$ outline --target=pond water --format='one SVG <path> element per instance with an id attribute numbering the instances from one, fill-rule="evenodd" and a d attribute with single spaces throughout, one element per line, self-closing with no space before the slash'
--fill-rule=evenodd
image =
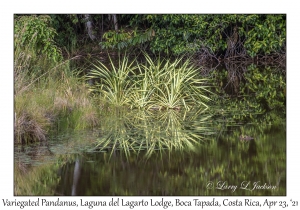
<path id="1" fill-rule="evenodd" d="M 280 99 L 260 101 L 258 95 L 251 95 L 248 90 L 252 88 L 250 82 L 236 86 L 236 79 L 231 85 L 224 84 L 223 87 L 232 87 L 233 95 L 237 93 L 237 86 L 239 94 L 247 92 L 247 100 L 241 100 L 237 94 L 233 97 L 237 100 L 221 99 L 228 102 L 217 103 L 213 109 L 205 110 L 195 110 L 188 112 L 181 110 L 147 111 L 111 110 L 104 113 L 102 117 L 100 126 L 92 131 L 59 133 L 51 137 L 47 142 L 27 146 L 15 145 L 15 195 L 111 195 L 154 195 L 164 196 L 173 195 L 225 195 L 229 196 L 246 195 L 286 195 L 286 128 L 285 113 L 278 109 L 270 109 L 280 103 Z M 218 72 L 218 82 L 228 78 L 228 73 Z M 273 86 L 266 88 L 268 94 L 273 91 Z M 278 84 L 270 78 L 269 85 Z M 252 78 L 259 76 L 247 75 Z M 259 89 L 255 94 L 260 94 Z M 255 82 L 256 86 L 261 83 Z"/>
<path id="2" fill-rule="evenodd" d="M 30 171 L 35 170 L 34 175 L 42 183 L 44 179 L 50 182 L 49 189 L 43 193 L 57 195 L 286 195 L 286 130 L 285 123 L 278 125 L 250 124 L 231 126 L 225 126 L 218 130 L 202 129 L 201 124 L 205 123 L 198 115 L 193 122 L 183 123 L 179 126 L 164 124 L 159 121 L 154 122 L 146 127 L 130 127 L 123 119 L 116 123 L 112 129 L 81 133 L 75 133 L 68 135 L 62 135 L 52 139 L 48 143 L 28 146 L 15 146 L 15 165 L 23 165 L 26 174 L 30 177 Z M 252 140 L 239 139 L 242 132 L 255 138 Z M 106 144 L 105 140 L 114 138 L 110 146 L 104 147 L 102 141 Z M 122 150 L 118 148 L 127 141 L 128 148 Z M 40 189 L 31 189 L 33 194 L 39 193 Z M 199 145 L 195 140 L 201 139 Z M 111 128 L 111 124 L 105 124 Z M 113 121 L 113 117 L 108 119 Z"/>

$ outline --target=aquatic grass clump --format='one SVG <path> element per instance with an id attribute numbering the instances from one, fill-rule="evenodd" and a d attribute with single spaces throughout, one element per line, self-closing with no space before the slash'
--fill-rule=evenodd
<path id="1" fill-rule="evenodd" d="M 194 107 L 199 108 L 208 108 L 206 102 L 210 100 L 207 95 L 211 93 L 208 89 L 208 79 L 200 77 L 199 69 L 192 65 L 190 59 L 183 60 L 183 57 L 172 60 L 159 58 L 155 60 L 151 59 L 149 55 L 145 54 L 146 63 L 138 63 L 135 59 L 128 65 L 128 57 L 124 56 L 123 61 L 119 61 L 119 67 L 115 66 L 110 58 L 110 68 L 101 62 L 94 64 L 95 69 L 92 69 L 87 79 L 93 79 L 97 81 L 96 85 L 91 87 L 91 91 L 100 93 L 99 97 L 105 101 L 110 105 L 117 106 L 123 106 L 132 108 L 156 110 L 170 109 L 174 109 L 178 110 L 182 109 L 189 110 Z"/>
<path id="2" fill-rule="evenodd" d="M 49 86 L 43 87 L 35 84 L 20 94 L 15 95 L 15 121 L 14 130 L 16 143 L 27 143 L 46 140 L 47 135 L 52 129 L 56 129 L 58 131 L 62 131 L 65 129 L 71 129 L 78 130 L 97 126 L 99 123 L 98 111 L 99 113 L 99 106 L 96 106 L 92 98 L 89 97 L 89 91 L 85 84 L 78 82 L 76 86 L 67 88 L 59 82 L 53 82 L 49 82 Z"/>
<path id="3" fill-rule="evenodd" d="M 54 104 L 54 108 L 55 112 L 60 114 L 61 121 L 66 121 L 65 127 L 77 130 L 97 126 L 99 122 L 98 112 L 101 110 L 101 106 L 96 105 L 94 98 L 90 97 L 90 92 L 86 83 L 76 75 L 71 74 L 67 75 L 60 80 L 56 84 L 57 89 L 55 93 Z"/>
<path id="4" fill-rule="evenodd" d="M 99 123 L 99 119 L 98 115 L 99 107 L 95 105 L 94 101 L 89 95 L 89 91 L 87 86 L 82 80 L 81 82 L 75 77 L 68 77 L 60 80 L 50 79 L 42 84 L 34 84 L 27 88 L 27 90 L 15 95 L 15 143 L 27 143 L 46 140 L 47 134 L 54 128 L 61 132 L 65 129 L 72 129 L 77 130 L 97 126 Z"/>
<path id="5" fill-rule="evenodd" d="M 35 60 L 31 60 L 29 66 L 20 64 L 19 66 L 15 66 L 14 72 L 15 74 L 14 92 L 15 106 L 15 121 L 14 125 L 15 143 L 28 143 L 46 140 L 50 130 L 55 127 L 62 131 L 64 128 L 81 129 L 98 125 L 99 121 L 98 116 L 98 111 L 99 107 L 95 105 L 92 98 L 90 97 L 88 88 L 84 80 L 82 80 L 76 75 L 72 74 L 68 68 L 69 66 L 67 61 L 58 64 L 52 69 L 46 62 L 44 66 L 39 66 L 43 68 L 43 74 L 38 74 L 33 71 L 31 65 L 35 65 Z M 28 59 L 31 59 L 29 55 Z"/>
<path id="6" fill-rule="evenodd" d="M 15 125 L 15 142 L 23 143 L 27 143 L 37 141 L 45 141 L 46 139 L 46 131 L 45 126 L 46 128 L 49 124 L 46 118 L 36 118 L 38 117 L 32 115 L 25 112 L 22 113 L 22 114 L 15 119 L 16 120 Z"/>

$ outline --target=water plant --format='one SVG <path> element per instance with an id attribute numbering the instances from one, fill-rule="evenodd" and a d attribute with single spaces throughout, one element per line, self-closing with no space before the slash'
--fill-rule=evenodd
<path id="1" fill-rule="evenodd" d="M 157 67 L 153 68 L 156 63 L 160 66 L 161 61 L 153 61 L 150 57 L 146 55 L 147 63 L 144 67 L 145 71 L 150 71 L 154 69 L 154 74 L 150 75 L 152 76 L 151 80 L 154 84 L 153 85 L 155 88 L 155 92 L 154 96 L 156 104 L 154 105 L 162 108 L 173 109 L 179 109 L 184 108 L 188 110 L 193 106 L 203 106 L 207 108 L 207 106 L 205 102 L 209 101 L 209 97 L 206 96 L 209 92 L 206 84 L 208 79 L 204 78 L 200 78 L 199 70 L 191 64 L 191 60 L 187 59 L 183 62 L 183 57 L 175 59 L 174 62 L 168 59 L 164 61 L 164 65 L 158 69 Z"/>
<path id="2" fill-rule="evenodd" d="M 99 92 L 101 97 L 111 105 L 119 106 L 128 105 L 130 102 L 130 92 L 132 89 L 132 83 L 130 78 L 130 74 L 137 66 L 133 66 L 133 62 L 129 63 L 128 58 L 125 56 L 123 60 L 120 59 L 117 67 L 109 56 L 110 66 L 108 67 L 100 61 L 96 64 L 94 64 L 95 69 L 92 69 L 88 78 L 91 79 L 98 79 L 95 86 L 90 88 L 93 91 Z"/>
<path id="3" fill-rule="evenodd" d="M 201 78 L 199 69 L 192 65 L 191 61 L 182 57 L 174 59 L 153 59 L 148 55 L 144 53 L 145 63 L 138 63 L 135 58 L 130 64 L 128 61 L 129 57 L 124 56 L 122 62 L 119 58 L 119 64 L 117 67 L 110 58 L 109 66 L 99 61 L 94 66 L 95 68 L 91 70 L 88 79 L 93 79 L 97 81 L 96 85 L 91 87 L 92 92 L 99 92 L 99 97 L 111 105 L 120 106 L 126 106 L 130 108 L 139 108 L 155 110 L 170 109 L 174 109 L 178 110 L 183 109 L 189 110 L 194 107 L 203 107 L 208 108 L 206 102 L 210 100 L 207 95 L 211 93 L 208 89 L 208 84 L 209 80 L 206 78 Z"/>

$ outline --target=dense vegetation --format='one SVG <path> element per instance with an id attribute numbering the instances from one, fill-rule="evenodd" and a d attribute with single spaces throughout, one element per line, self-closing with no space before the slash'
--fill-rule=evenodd
<path id="1" fill-rule="evenodd" d="M 97 111 L 96 106 L 92 103 L 93 99 L 87 96 L 89 93 L 87 85 L 84 80 L 78 77 L 78 71 L 71 71 L 68 59 L 63 59 L 61 52 L 54 42 L 55 30 L 50 24 L 50 18 L 47 16 L 23 16 L 15 18 L 14 60 L 14 72 L 15 126 L 15 143 L 26 143 L 45 140 L 51 129 L 56 125 L 60 129 L 64 128 L 81 129 L 95 125 L 99 122 L 96 117 Z"/>
<path id="2" fill-rule="evenodd" d="M 111 15 L 53 15 L 16 15 L 14 21 L 14 95 L 16 159 L 15 170 L 15 195 L 69 195 L 71 188 L 66 188 L 74 179 L 70 179 L 76 172 L 94 174 L 95 180 L 81 179 L 86 195 L 181 195 L 229 195 L 222 191 L 199 191 L 205 182 L 212 180 L 230 180 L 235 181 L 252 180 L 272 183 L 278 187 L 275 191 L 236 191 L 240 195 L 286 195 L 285 150 L 286 80 L 285 61 L 286 39 L 286 16 L 281 14 L 215 15 L 189 15 L 185 14 Z M 85 162 L 86 171 L 78 167 L 83 156 L 88 159 L 97 154 L 100 159 Z M 30 151 L 24 151 L 24 143 L 40 142 Z M 255 141 L 239 141 L 240 134 L 253 136 Z M 52 135 L 59 139 L 59 143 L 51 144 L 47 141 Z M 46 162 L 50 162 L 39 168 L 34 166 L 34 161 Z"/>
<path id="3" fill-rule="evenodd" d="M 278 71 L 277 67 L 261 67 L 257 64 L 235 63 L 239 61 L 246 61 L 255 56 L 259 59 L 281 65 L 284 61 L 286 42 L 286 15 L 235 15 L 231 14 L 223 15 L 115 15 L 56 15 L 15 15 L 14 49 L 15 101 L 15 133 L 17 143 L 45 139 L 52 127 L 79 129 L 97 125 L 99 121 L 97 116 L 102 109 L 108 106 L 125 106 L 131 108 L 154 110 L 170 109 L 179 110 L 183 109 L 188 110 L 198 106 L 210 107 L 215 106 L 224 113 L 230 113 L 233 120 L 246 122 L 255 115 L 274 110 L 285 114 L 285 71 Z M 204 61 L 220 61 L 220 59 L 229 60 L 222 71 L 215 71 L 202 65 Z M 222 113 L 213 109 L 210 114 L 217 116 Z M 87 85 L 86 78 L 90 81 L 93 86 Z M 116 51 L 119 55 L 117 59 L 113 57 Z M 235 110 L 240 113 L 235 115 Z"/>
<path id="4" fill-rule="evenodd" d="M 178 14 L 171 14 L 159 15 L 155 14 L 141 15 L 133 15 L 127 14 L 125 15 L 51 15 L 52 24 L 58 33 L 56 40 L 61 46 L 69 48 L 82 44 L 81 40 L 86 40 L 90 37 L 101 49 L 130 50 L 142 49 L 150 51 L 153 53 L 164 53 L 172 55 L 195 54 L 195 53 L 208 56 L 215 56 L 223 58 L 252 57 L 259 55 L 267 55 L 279 53 L 285 54 L 286 44 L 286 15 L 258 14 L 238 15 L 234 14 L 202 15 Z"/>

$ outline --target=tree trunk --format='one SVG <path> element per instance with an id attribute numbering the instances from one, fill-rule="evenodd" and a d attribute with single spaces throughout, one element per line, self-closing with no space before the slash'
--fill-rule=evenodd
<path id="1" fill-rule="evenodd" d="M 117 18 L 116 14 L 112 14 L 108 16 L 109 20 L 112 20 L 113 22 L 115 31 L 118 31 L 118 25 Z"/>
<path id="2" fill-rule="evenodd" d="M 111 15 L 113 16 L 113 19 L 115 31 L 118 31 L 118 25 L 117 18 L 116 14 Z"/>
<path id="3" fill-rule="evenodd" d="M 89 37 L 93 40 L 96 38 L 93 32 L 93 25 L 89 14 L 85 15 L 84 14 L 84 18 L 86 22 L 86 26 L 88 33 Z"/>

